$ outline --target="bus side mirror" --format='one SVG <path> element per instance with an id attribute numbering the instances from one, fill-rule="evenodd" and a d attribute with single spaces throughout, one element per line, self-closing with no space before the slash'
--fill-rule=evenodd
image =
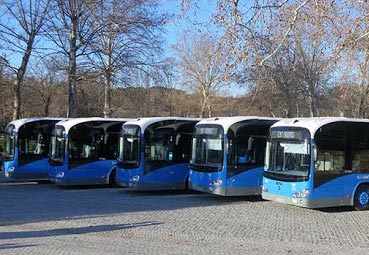
<path id="1" fill-rule="evenodd" d="M 254 139 L 253 137 L 249 137 L 248 142 L 247 151 L 251 151 L 253 145 Z"/>
<path id="2" fill-rule="evenodd" d="M 181 134 L 178 134 L 176 135 L 175 146 L 178 146 L 180 138 L 181 138 Z"/>
<path id="3" fill-rule="evenodd" d="M 318 152 L 316 146 L 313 147 L 313 152 L 314 162 L 317 162 L 318 158 Z"/>
<path id="4" fill-rule="evenodd" d="M 228 139 L 228 142 L 226 144 L 226 150 L 227 154 L 230 154 L 231 152 L 232 143 L 233 143 L 232 139 Z"/>

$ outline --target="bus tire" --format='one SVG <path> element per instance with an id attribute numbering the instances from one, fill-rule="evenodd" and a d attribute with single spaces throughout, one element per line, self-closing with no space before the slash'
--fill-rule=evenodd
<path id="1" fill-rule="evenodd" d="M 116 180 L 116 169 L 114 169 L 110 172 L 109 179 L 109 186 L 112 187 L 117 187 Z"/>
<path id="2" fill-rule="evenodd" d="M 191 193 L 191 189 L 189 187 L 189 178 L 188 175 L 185 181 L 185 188 L 184 186 L 185 190 L 184 188 L 185 192 L 186 193 Z"/>
<path id="3" fill-rule="evenodd" d="M 354 196 L 354 208 L 359 211 L 366 210 L 368 210 L 369 208 L 369 186 L 367 185 L 360 185 L 357 189 Z"/>

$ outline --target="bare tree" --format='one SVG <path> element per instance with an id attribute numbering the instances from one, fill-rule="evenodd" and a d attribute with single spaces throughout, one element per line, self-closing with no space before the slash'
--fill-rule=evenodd
<path id="1" fill-rule="evenodd" d="M 357 105 L 355 111 L 354 116 L 360 118 L 364 118 L 368 116 L 367 109 L 369 90 L 369 30 L 367 14 L 369 10 L 368 4 L 362 2 L 350 1 L 344 8 L 352 10 L 350 13 L 346 12 L 346 20 L 345 25 L 342 30 L 342 35 L 344 39 L 341 54 L 344 55 L 344 62 L 341 69 L 341 73 L 349 73 L 349 77 L 356 77 L 353 82 L 346 84 L 348 88 L 352 89 L 352 83 L 356 84 L 358 94 L 354 97 Z"/>
<path id="2" fill-rule="evenodd" d="M 30 69 L 30 76 L 31 90 L 38 95 L 38 99 L 30 98 L 31 100 L 39 102 L 40 106 L 42 110 L 40 116 L 49 116 L 52 112 L 52 103 L 53 99 L 56 95 L 56 91 L 57 91 L 59 87 L 66 83 L 66 76 L 64 73 L 63 65 L 61 64 L 59 60 L 51 56 L 42 59 L 38 62 L 36 66 L 32 66 Z"/>
<path id="3" fill-rule="evenodd" d="M 20 63 L 12 65 L 15 76 L 13 87 L 14 94 L 13 103 L 14 108 L 13 113 L 13 119 L 17 119 L 20 118 L 21 106 L 22 101 L 21 96 L 22 83 L 27 70 L 27 68 L 31 55 L 36 43 L 36 38 L 40 33 L 45 23 L 45 16 L 49 9 L 49 0 L 28 0 L 30 1 L 14 0 L 10 1 L 6 0 L 0 0 L 0 39 L 5 47 L 1 49 L 8 53 L 8 58 L 14 57 L 14 52 L 16 57 L 21 59 Z"/>
<path id="4" fill-rule="evenodd" d="M 200 94 L 201 108 L 200 115 L 201 117 L 212 116 L 212 100 L 217 94 L 227 83 L 226 74 L 227 60 L 227 53 L 217 42 L 217 41 L 208 34 L 202 33 L 204 34 L 192 34 L 184 35 L 182 39 L 175 45 L 174 49 L 179 58 L 179 65 L 183 79 L 183 85 L 189 89 Z"/>
<path id="5" fill-rule="evenodd" d="M 90 25 L 94 30 L 98 31 L 98 35 L 95 39 L 92 45 L 94 52 L 92 57 L 92 61 L 99 70 L 101 70 L 104 78 L 104 117 L 110 117 L 112 113 L 111 98 L 111 92 L 113 85 L 119 83 L 118 72 L 122 69 L 140 68 L 145 65 L 152 65 L 152 56 L 161 50 L 160 31 L 164 23 L 165 17 L 153 11 L 159 7 L 157 0 L 129 0 L 125 1 L 115 0 L 109 0 L 107 1 L 101 1 L 97 8 L 91 11 L 94 18 Z"/>
<path id="6" fill-rule="evenodd" d="M 77 117 L 78 102 L 77 98 L 77 67 L 78 59 L 87 54 L 88 45 L 96 34 L 96 32 L 89 27 L 89 20 L 92 18 L 89 10 L 96 8 L 95 1 L 93 0 L 88 1 L 80 0 L 57 0 L 53 2 L 53 12 L 50 12 L 50 20 L 49 37 L 55 44 L 59 48 L 59 52 L 68 57 L 68 102 L 67 117 Z"/>
<path id="7" fill-rule="evenodd" d="M 280 52 L 274 54 L 266 65 L 258 68 L 263 69 L 268 71 L 266 72 L 262 72 L 262 77 L 257 77 L 261 80 L 261 85 L 265 86 L 269 84 L 275 88 L 275 96 L 279 97 L 280 102 L 284 109 L 284 117 L 290 118 L 298 115 L 295 107 L 298 103 L 299 97 L 298 82 L 295 76 L 295 64 L 296 58 L 294 49 L 289 47 L 284 47 L 278 51 Z M 266 76 L 271 78 L 271 82 L 263 82 Z"/>

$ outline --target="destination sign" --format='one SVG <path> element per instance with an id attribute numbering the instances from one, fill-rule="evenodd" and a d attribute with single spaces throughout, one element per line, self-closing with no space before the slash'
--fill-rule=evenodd
<path id="1" fill-rule="evenodd" d="M 219 132 L 219 127 L 203 127 L 199 126 L 201 127 L 196 127 L 196 134 L 203 134 L 208 135 L 217 136 Z"/>
<path id="2" fill-rule="evenodd" d="M 302 139 L 302 133 L 301 131 L 285 130 L 272 130 L 271 133 L 271 138 L 274 139 Z"/>

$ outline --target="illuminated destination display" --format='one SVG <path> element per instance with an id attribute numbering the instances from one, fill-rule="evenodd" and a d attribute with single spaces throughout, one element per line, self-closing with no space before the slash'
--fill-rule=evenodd
<path id="1" fill-rule="evenodd" d="M 271 133 L 271 138 L 274 139 L 302 139 L 302 132 L 299 130 L 272 130 Z"/>
<path id="2" fill-rule="evenodd" d="M 205 126 L 203 127 L 199 126 L 197 127 L 196 128 L 196 134 L 208 135 L 215 136 L 219 135 L 220 134 L 219 130 L 220 132 L 220 127 L 213 127 Z"/>

